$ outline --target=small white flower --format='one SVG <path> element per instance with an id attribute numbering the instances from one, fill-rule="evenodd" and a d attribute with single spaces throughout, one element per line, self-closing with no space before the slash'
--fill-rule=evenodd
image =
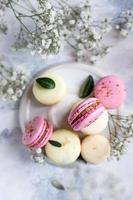
<path id="1" fill-rule="evenodd" d="M 26 85 L 22 85 L 22 89 L 23 91 L 26 87 Z"/>
<path id="2" fill-rule="evenodd" d="M 8 88 L 7 93 L 10 95 L 14 94 L 14 92 L 12 88 Z"/>
<path id="3" fill-rule="evenodd" d="M 40 148 L 36 149 L 36 153 L 39 154 L 43 153 L 42 152 L 42 150 L 43 149 Z"/>
<path id="4" fill-rule="evenodd" d="M 18 100 L 16 96 L 14 94 L 11 98 L 13 101 L 17 101 Z"/>
<path id="5" fill-rule="evenodd" d="M 83 51 L 82 50 L 78 50 L 77 52 L 77 56 L 82 56 L 83 55 Z"/>
<path id="6" fill-rule="evenodd" d="M 16 91 L 16 95 L 17 97 L 21 97 L 23 92 L 22 91 L 21 89 L 20 89 Z"/>
<path id="7" fill-rule="evenodd" d="M 24 75 L 22 75 L 21 78 L 21 80 L 26 81 L 27 79 L 28 78 Z"/>
<path id="8" fill-rule="evenodd" d="M 58 22 L 61 26 L 63 24 L 63 20 L 59 19 L 61 20 L 58 20 Z"/>
<path id="9" fill-rule="evenodd" d="M 98 56 L 91 56 L 90 58 L 90 62 L 94 63 L 95 61 L 96 63 L 97 57 Z"/>
<path id="10" fill-rule="evenodd" d="M 51 9 L 52 6 L 51 5 L 49 2 L 46 2 L 45 5 L 46 9 Z"/>
<path id="11" fill-rule="evenodd" d="M 43 38 L 42 40 L 42 46 L 44 47 L 46 43 L 46 42 Z"/>
<path id="12" fill-rule="evenodd" d="M 83 12 L 82 10 L 80 14 L 81 18 L 86 18 L 84 19 L 88 18 L 89 14 L 88 16 L 88 12 L 85 12 L 83 9 Z"/>
<path id="13" fill-rule="evenodd" d="M 96 46 L 96 42 L 89 42 L 88 44 L 90 48 L 95 48 Z"/>
<path id="14" fill-rule="evenodd" d="M 108 53 L 112 50 L 111 49 L 109 46 L 106 50 L 106 53 Z"/>
<path id="15" fill-rule="evenodd" d="M 4 80 L 1 80 L 1 84 L 2 86 L 6 86 L 8 82 L 6 79 L 2 79 Z"/>
<path id="16" fill-rule="evenodd" d="M 69 23 L 70 25 L 74 25 L 75 24 L 75 20 L 70 20 Z"/>
<path id="17" fill-rule="evenodd" d="M 117 24 L 115 27 L 115 29 L 119 30 L 120 29 L 120 25 Z"/>
<path id="18" fill-rule="evenodd" d="M 125 29 L 121 29 L 120 34 L 125 37 L 128 35 L 128 31 Z"/>
<path id="19" fill-rule="evenodd" d="M 42 49 L 40 47 L 37 52 L 40 54 L 42 53 Z"/>
<path id="20" fill-rule="evenodd" d="M 95 30 L 93 30 L 93 35 L 96 40 L 100 39 L 101 37 L 101 35 Z"/>
<path id="21" fill-rule="evenodd" d="M 54 28 L 54 27 L 51 23 L 47 28 L 48 31 Z"/>
<path id="22" fill-rule="evenodd" d="M 34 161 L 40 164 L 43 164 L 44 162 L 44 157 L 42 156 L 34 156 L 32 157 Z"/>
<path id="23" fill-rule="evenodd" d="M 50 39 L 48 39 L 47 43 L 51 44 L 52 42 L 52 40 Z"/>
<path id="24" fill-rule="evenodd" d="M 85 46 L 81 43 L 79 43 L 78 46 L 78 48 L 82 50 L 84 47 Z"/>
<path id="25" fill-rule="evenodd" d="M 58 31 L 56 30 L 58 29 L 54 29 L 53 31 L 56 37 L 59 35 Z"/>
<path id="26" fill-rule="evenodd" d="M 30 42 L 27 46 L 30 50 L 33 46 Z"/>

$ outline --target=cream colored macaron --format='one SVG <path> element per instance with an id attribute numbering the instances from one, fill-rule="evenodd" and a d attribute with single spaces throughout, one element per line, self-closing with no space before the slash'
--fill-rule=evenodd
<path id="1" fill-rule="evenodd" d="M 59 129 L 55 131 L 50 139 L 50 140 L 45 147 L 45 151 L 48 158 L 55 162 L 56 164 L 61 165 L 67 165 L 73 163 L 79 156 L 81 151 L 81 147 L 80 140 L 77 134 L 71 131 L 64 129 Z M 61 145 L 58 146 L 58 144 L 59 144 Z M 57 143 L 57 146 L 56 144 Z"/>
<path id="2" fill-rule="evenodd" d="M 53 89 L 49 89 L 41 87 L 36 81 L 34 81 L 32 90 L 33 90 L 34 97 L 41 103 L 46 105 L 50 105 L 55 104 L 59 102 L 65 97 L 66 93 L 66 85 L 64 79 L 59 75 L 53 72 L 49 72 L 42 74 L 39 78 L 43 77 L 52 79 L 55 83 L 55 87 Z"/>
<path id="3" fill-rule="evenodd" d="M 110 155 L 110 144 L 107 138 L 101 135 L 96 135 L 92 136 L 88 136 L 83 139 L 81 147 L 81 154 L 84 160 L 91 163 L 95 164 L 99 164 L 106 160 Z"/>
<path id="4" fill-rule="evenodd" d="M 107 110 L 104 110 L 102 114 L 97 118 L 99 119 L 96 119 L 93 123 L 86 127 L 81 130 L 81 132 L 87 135 L 91 135 L 100 133 L 107 127 L 108 123 L 108 114 Z"/>

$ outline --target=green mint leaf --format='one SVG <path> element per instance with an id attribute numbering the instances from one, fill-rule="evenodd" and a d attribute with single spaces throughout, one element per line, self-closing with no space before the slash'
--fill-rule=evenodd
<path id="1" fill-rule="evenodd" d="M 42 87 L 47 89 L 51 89 L 55 88 L 55 83 L 51 78 L 45 77 L 41 77 L 37 79 L 36 78 L 36 82 Z"/>
<path id="2" fill-rule="evenodd" d="M 80 98 L 84 98 L 90 95 L 91 91 L 92 92 L 94 88 L 94 80 L 92 76 L 90 74 L 88 77 L 81 87 L 80 92 L 79 98 L 80 96 Z"/>
<path id="3" fill-rule="evenodd" d="M 63 145 L 57 141 L 51 140 L 49 140 L 49 143 L 54 146 L 59 147 L 61 147 Z"/>

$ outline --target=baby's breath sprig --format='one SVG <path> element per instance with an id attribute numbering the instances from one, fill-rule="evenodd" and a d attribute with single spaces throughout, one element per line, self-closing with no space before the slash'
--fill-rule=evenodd
<path id="1" fill-rule="evenodd" d="M 109 125 L 108 123 L 110 137 L 111 147 L 111 156 L 117 158 L 118 161 L 122 155 L 126 152 L 128 148 L 128 144 L 130 143 L 132 138 L 133 138 L 133 115 L 126 116 L 118 115 L 109 114 Z"/>
<path id="2" fill-rule="evenodd" d="M 88 60 L 93 63 L 99 58 L 104 56 L 104 55 L 108 53 L 108 49 L 109 47 L 105 45 L 102 41 L 104 35 L 108 33 L 112 28 L 111 24 L 107 18 L 102 21 L 97 22 L 93 19 L 91 10 L 91 6 L 89 2 L 90 1 L 85 1 L 85 2 L 78 6 L 73 7 L 71 6 L 63 0 L 63 1 L 57 3 L 60 5 L 61 9 L 58 13 L 59 15 L 59 19 L 60 25 L 59 23 L 59 28 L 61 31 L 60 33 L 62 37 L 75 51 L 76 59 L 80 61 L 84 61 Z"/>
<path id="3" fill-rule="evenodd" d="M 39 148 L 35 150 L 31 150 L 32 153 L 31 158 L 34 162 L 41 164 L 44 164 L 45 162 L 45 157 L 43 153 L 41 148 Z"/>
<path id="4" fill-rule="evenodd" d="M 36 0 L 36 6 L 33 5 L 31 0 L 24 1 L 20 0 L 5 0 L 5 5 L 12 10 L 16 18 L 19 22 L 21 26 L 20 31 L 14 46 L 17 49 L 27 47 L 30 49 L 32 55 L 38 53 L 44 58 L 50 55 L 59 53 L 63 46 L 66 44 L 73 48 L 76 60 L 94 63 L 100 58 L 104 57 L 109 51 L 110 47 L 103 42 L 105 35 L 109 33 L 113 29 L 117 30 L 122 36 L 126 37 L 133 29 L 133 10 L 122 11 L 119 16 L 115 18 L 110 20 L 107 18 L 100 20 L 96 21 L 93 16 L 90 2 L 88 0 L 84 0 L 82 3 L 77 6 L 72 6 L 68 1 L 62 0 L 54 0 L 54 4 L 52 4 L 47 0 Z"/>
<path id="5" fill-rule="evenodd" d="M 18 69 L 18 70 L 14 68 L 9 68 L 4 65 L 5 64 L 0 63 L 0 94 L 0 98 L 3 100 L 10 100 L 15 101 L 19 100 L 22 95 L 23 92 L 26 86 L 28 79 L 26 73 L 22 70 Z"/>
<path id="6" fill-rule="evenodd" d="M 28 0 L 26 5 L 22 5 L 24 4 L 22 1 L 18 0 L 17 2 L 13 0 L 7 0 L 8 2 L 8 6 L 13 12 L 16 18 L 19 22 L 21 26 L 20 33 L 19 31 L 19 36 L 15 45 L 15 47 L 19 48 L 26 46 L 31 50 L 31 54 L 34 55 L 35 53 L 39 53 L 44 58 L 49 55 L 53 54 L 57 54 L 59 52 L 61 45 L 60 37 L 57 25 L 57 17 L 56 12 L 52 5 L 50 4 L 48 0 L 37 0 L 36 2 L 37 4 L 35 8 L 32 4 L 32 1 Z M 25 45 L 21 45 L 24 41 Z"/>

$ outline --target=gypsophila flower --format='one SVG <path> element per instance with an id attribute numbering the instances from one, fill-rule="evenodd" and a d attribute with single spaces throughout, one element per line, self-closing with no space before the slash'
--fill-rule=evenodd
<path id="1" fill-rule="evenodd" d="M 22 95 L 23 92 L 26 86 L 27 82 L 27 76 L 22 70 L 18 69 L 8 68 L 4 65 L 2 64 L 0 64 L 0 82 L 1 80 L 0 89 L 0 98 L 3 100 L 10 100 L 15 101 L 19 100 Z"/>
<path id="2" fill-rule="evenodd" d="M 60 34 L 64 41 L 66 41 L 75 51 L 76 55 L 76 59 L 82 61 L 88 57 L 90 62 L 92 62 L 92 60 L 93 56 L 98 58 L 93 60 L 93 64 L 99 57 L 103 57 L 107 52 L 105 50 L 105 46 L 102 42 L 103 34 L 108 32 L 111 28 L 111 24 L 107 19 L 103 21 L 102 21 L 101 25 L 94 23 L 96 22 L 92 19 L 91 12 L 91 7 L 89 1 L 84 1 L 81 5 L 74 7 L 68 6 L 70 5 L 66 3 L 62 3 L 62 7 L 60 8 L 64 11 L 60 14 L 60 18 L 63 22 L 62 26 L 59 23 Z M 95 53 L 96 49 L 98 51 Z"/>
<path id="3" fill-rule="evenodd" d="M 30 0 L 31 8 L 30 6 L 31 11 L 27 12 L 18 12 L 19 6 L 18 1 L 17 3 L 7 0 L 7 5 L 13 12 L 20 23 L 21 27 L 16 41 L 13 46 L 17 49 L 22 48 L 28 47 L 31 52 L 31 55 L 40 54 L 44 60 L 48 56 L 53 55 L 59 53 L 66 44 L 73 48 L 75 55 L 75 60 L 85 61 L 89 61 L 94 64 L 98 59 L 106 55 L 109 51 L 108 52 L 109 47 L 104 44 L 103 40 L 106 34 L 108 34 L 113 28 L 119 32 L 123 37 L 127 37 L 129 33 L 133 31 L 133 11 L 131 10 L 124 11 L 117 17 L 113 19 L 106 18 L 97 21 L 93 16 L 91 9 L 91 5 L 88 0 L 84 1 L 78 5 L 74 6 L 70 5 L 68 1 L 60 0 L 55 3 L 57 4 L 54 8 L 48 0 L 36 0 L 36 6 L 34 7 L 31 0 Z M 30 26 L 25 23 L 25 19 L 30 20 Z"/>
<path id="4" fill-rule="evenodd" d="M 17 18 L 21 25 L 21 28 L 17 39 L 14 45 L 12 46 L 16 48 L 16 49 L 28 47 L 31 51 L 31 55 L 40 54 L 42 57 L 43 55 L 48 56 L 52 54 L 56 54 L 59 52 L 61 45 L 59 32 L 57 24 L 57 19 L 58 17 L 56 12 L 52 5 L 50 4 L 48 0 L 42 1 L 43 0 L 37 1 L 36 0 L 37 5 L 35 6 L 37 7 L 32 10 L 31 9 L 31 13 L 26 13 L 26 17 L 24 12 L 19 12 L 18 14 L 17 10 L 19 7 L 19 3 L 11 2 L 13 1 L 8 0 L 8 6 L 13 12 Z M 30 29 L 26 24 L 22 23 L 21 23 L 24 17 L 24 19 L 29 19 L 31 23 Z"/>
<path id="5" fill-rule="evenodd" d="M 132 115 L 126 116 L 122 116 L 114 115 L 110 114 L 109 127 L 110 138 L 111 146 L 111 156 L 114 157 L 116 157 L 118 161 L 122 155 L 126 153 L 128 149 L 128 145 L 133 137 L 133 117 Z"/>
<path id="6" fill-rule="evenodd" d="M 117 31 L 119 31 L 119 32 L 123 37 L 127 37 L 129 33 L 131 33 L 133 30 L 133 11 L 131 10 L 127 10 L 122 12 L 121 12 L 119 16 L 116 18 L 115 22 L 115 26 L 114 26 Z"/>
<path id="7" fill-rule="evenodd" d="M 31 157 L 32 160 L 40 164 L 44 164 L 45 160 L 45 157 L 43 153 L 41 148 L 34 150 L 31 151 L 32 154 Z"/>

